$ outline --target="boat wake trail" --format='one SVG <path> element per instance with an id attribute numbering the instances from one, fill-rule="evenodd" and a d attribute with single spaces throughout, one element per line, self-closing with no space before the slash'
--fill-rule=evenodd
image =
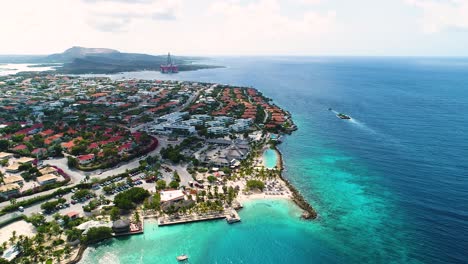
<path id="1" fill-rule="evenodd" d="M 363 123 L 359 121 L 352 117 L 350 119 L 346 120 L 347 122 L 351 123 L 357 127 L 369 133 L 374 134 L 378 134 L 377 132 Z M 332 109 L 329 110 L 334 113 L 336 115 L 340 114 L 340 113 Z"/>
<path id="2" fill-rule="evenodd" d="M 373 137 L 381 140 L 394 145 L 398 147 L 399 148 L 404 148 L 404 147 L 399 140 L 393 137 L 379 131 L 379 132 L 371 128 L 364 123 L 356 119 L 351 116 L 350 119 L 343 120 L 346 124 L 346 122 L 351 124 L 355 127 L 367 133 Z M 330 111 L 336 115 L 340 113 L 336 111 L 331 109 Z"/>
<path id="3" fill-rule="evenodd" d="M 369 133 L 374 134 L 379 134 L 376 131 L 369 127 L 365 124 L 353 118 L 352 118 L 348 121 L 357 127 Z"/>

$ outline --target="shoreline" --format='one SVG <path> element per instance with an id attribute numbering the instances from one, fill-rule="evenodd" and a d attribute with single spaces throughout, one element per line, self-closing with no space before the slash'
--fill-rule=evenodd
<path id="1" fill-rule="evenodd" d="M 281 151 L 280 151 L 276 145 L 273 148 L 276 152 L 279 158 L 277 166 L 278 166 L 280 171 L 279 176 L 291 193 L 292 194 L 290 198 L 297 206 L 303 210 L 304 210 L 304 212 L 301 217 L 304 219 L 311 220 L 315 219 L 319 216 L 318 215 L 316 211 L 302 195 L 296 188 L 293 184 L 289 182 L 289 180 L 284 177 L 283 172 L 285 165 L 284 167 L 284 162 Z"/>
<path id="2" fill-rule="evenodd" d="M 250 201 L 263 199 L 264 200 L 273 200 L 282 199 L 289 200 L 292 202 L 303 211 L 301 218 L 308 220 L 313 220 L 317 218 L 318 214 L 316 211 L 289 180 L 283 175 L 283 171 L 285 167 L 283 158 L 281 152 L 276 145 L 272 147 L 265 145 L 262 149 L 262 155 L 259 157 L 262 159 L 261 163 L 265 168 L 265 163 L 263 159 L 263 152 L 268 149 L 272 149 L 276 153 L 277 157 L 277 162 L 276 166 L 280 172 L 278 180 L 286 187 L 288 191 L 284 194 L 275 194 L 277 195 L 266 194 L 265 192 L 257 193 L 246 194 L 240 193 L 236 199 L 241 203 Z M 241 182 L 233 182 L 241 186 L 244 184 Z"/>

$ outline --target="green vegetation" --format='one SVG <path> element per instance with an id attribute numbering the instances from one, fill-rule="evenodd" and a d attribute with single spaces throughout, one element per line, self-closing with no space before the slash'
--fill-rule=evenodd
<path id="1" fill-rule="evenodd" d="M 175 181 L 171 181 L 169 184 L 169 187 L 172 189 L 177 189 L 179 186 L 179 182 Z"/>
<path id="2" fill-rule="evenodd" d="M 215 177 L 211 175 L 207 177 L 207 179 L 209 183 L 214 183 L 216 181 L 216 177 Z"/>
<path id="3" fill-rule="evenodd" d="M 88 230 L 88 231 L 86 235 L 83 239 L 86 244 L 93 244 L 112 237 L 112 233 L 113 233 L 112 229 L 108 227 L 93 227 Z"/>
<path id="4" fill-rule="evenodd" d="M 165 181 L 161 179 L 162 180 L 158 180 L 156 183 L 156 189 L 159 190 L 164 190 L 166 187 L 166 181 Z"/>
<path id="5" fill-rule="evenodd" d="M 67 237 L 67 241 L 71 242 L 72 241 L 76 241 L 77 239 L 81 239 L 81 235 L 82 231 L 78 229 L 74 228 L 71 229 L 66 231 L 65 233 Z"/>
<path id="6" fill-rule="evenodd" d="M 135 187 L 123 192 L 122 192 L 118 194 L 114 197 L 114 203 L 118 208 L 122 209 L 127 210 L 135 208 L 135 204 L 143 202 L 146 198 L 150 196 L 149 192 L 146 190 L 142 188 L 138 187 Z"/>
<path id="7" fill-rule="evenodd" d="M 67 163 L 68 167 L 72 168 L 76 168 L 78 165 L 78 161 L 77 159 L 70 156 L 68 156 L 67 159 Z"/>
<path id="8" fill-rule="evenodd" d="M 169 147 L 161 149 L 160 153 L 161 153 L 162 158 L 167 159 L 176 164 L 185 159 L 185 157 L 180 153 L 180 149 L 179 146 L 174 147 L 170 146 Z"/>
<path id="9" fill-rule="evenodd" d="M 149 198 L 145 200 L 144 205 L 144 210 L 160 210 L 160 204 L 161 206 L 160 198 L 161 200 L 160 195 L 159 193 L 155 193 L 152 197 L 149 197 Z"/>
<path id="10" fill-rule="evenodd" d="M 166 148 L 161 149 L 161 154 L 162 158 L 167 159 L 176 164 L 187 159 L 184 155 L 181 154 L 181 151 L 185 148 L 195 148 L 200 141 L 201 140 L 195 137 L 189 137 L 185 139 L 178 145 L 176 146 L 170 146 Z"/>
<path id="11" fill-rule="evenodd" d="M 75 200 L 78 200 L 91 196 L 92 194 L 89 190 L 83 189 L 76 191 L 72 196 L 71 198 Z"/>
<path id="12" fill-rule="evenodd" d="M 247 183 L 247 187 L 250 189 L 258 189 L 262 191 L 265 187 L 265 185 L 262 181 L 258 180 L 248 180 Z"/>
<path id="13" fill-rule="evenodd" d="M 265 113 L 263 107 L 259 105 L 258 104 L 256 110 L 257 110 L 255 119 L 255 123 L 260 124 L 264 122 L 265 117 Z"/>
<path id="14" fill-rule="evenodd" d="M 50 194 L 39 196 L 18 202 L 6 206 L 0 211 L 0 215 L 3 215 L 7 213 L 12 212 L 16 210 L 21 206 L 26 207 L 34 204 L 40 202 L 51 199 L 57 195 L 62 195 L 70 192 L 72 188 L 73 187 L 69 187 L 69 188 L 62 189 L 58 189 L 52 193 Z M 79 188 L 91 188 L 89 187 L 85 184 L 84 184 L 76 186 Z M 54 186 L 52 185 L 47 185 L 50 186 Z"/>
<path id="15" fill-rule="evenodd" d="M 42 204 L 41 205 L 41 209 L 47 212 L 50 212 L 55 210 L 59 204 L 62 204 L 66 202 L 66 200 L 62 198 L 59 199 L 54 201 L 52 201 L 46 202 Z"/>
<path id="16" fill-rule="evenodd" d="M 111 211 L 110 209 L 110 217 L 112 221 L 115 221 L 119 219 L 120 217 L 120 212 L 119 208 L 115 207 L 112 207 Z"/>
<path id="17" fill-rule="evenodd" d="M 8 150 L 9 146 L 9 141 L 7 140 L 0 140 L 0 151 L 4 151 Z"/>

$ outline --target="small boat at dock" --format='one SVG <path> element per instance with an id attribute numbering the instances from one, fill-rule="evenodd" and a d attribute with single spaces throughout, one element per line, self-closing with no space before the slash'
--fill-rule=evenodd
<path id="1" fill-rule="evenodd" d="M 184 254 L 181 255 L 176 257 L 177 260 L 180 261 L 184 261 L 188 260 L 188 256 Z"/>

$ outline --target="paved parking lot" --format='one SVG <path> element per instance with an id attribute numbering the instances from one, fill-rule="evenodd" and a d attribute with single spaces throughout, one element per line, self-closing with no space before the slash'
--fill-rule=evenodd
<path id="1" fill-rule="evenodd" d="M 66 214 L 70 212 L 79 212 L 82 216 L 86 214 L 83 210 L 83 206 L 87 205 L 93 198 L 88 200 L 84 202 L 78 202 L 75 204 L 71 204 L 73 193 L 69 193 L 62 196 L 70 206 L 59 210 L 50 214 L 45 214 L 46 220 L 52 220 L 55 213 L 58 213 L 62 215 Z M 41 213 L 42 209 L 40 208 L 42 203 L 41 203 L 28 207 L 24 208 L 23 214 L 30 216 L 34 213 Z M 107 199 L 112 201 L 117 193 L 121 192 L 120 191 L 113 194 L 107 195 L 103 191 L 102 187 L 98 187 L 100 188 L 96 190 L 91 189 L 90 191 L 98 198 L 102 195 Z M 133 187 L 141 187 L 147 190 L 151 193 L 155 191 L 155 183 L 147 183 L 141 179 L 141 184 L 136 185 Z M 122 178 L 120 181 L 116 181 L 115 183 L 126 183 L 126 178 Z M 141 175 L 136 175 L 131 179 L 139 179 Z M 50 202 L 57 198 L 49 200 Z"/>

